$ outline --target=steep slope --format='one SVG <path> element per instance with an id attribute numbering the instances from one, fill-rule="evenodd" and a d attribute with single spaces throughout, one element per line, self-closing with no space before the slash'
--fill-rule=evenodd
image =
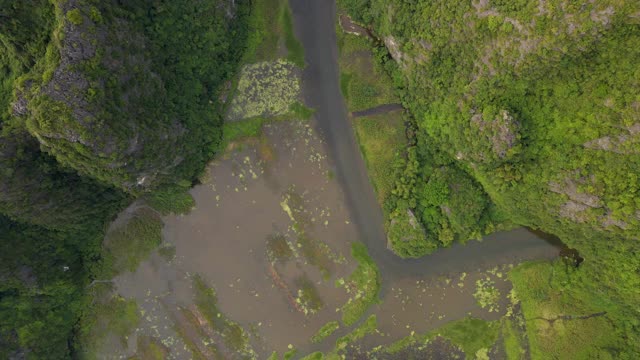
<path id="1" fill-rule="evenodd" d="M 114 1 L 36 0 L 17 1 L 0 0 L 0 357 L 69 358 L 74 350 L 73 337 L 78 318 L 87 305 L 86 288 L 101 264 L 101 244 L 106 223 L 134 197 L 163 189 L 190 186 L 217 149 L 221 136 L 222 112 L 217 91 L 235 71 L 246 40 L 248 3 L 231 1 Z"/>
<path id="2" fill-rule="evenodd" d="M 56 26 L 46 56 L 30 75 L 20 80 L 17 97 L 13 107 L 14 114 L 25 117 L 27 128 L 60 163 L 73 168 L 83 175 L 89 176 L 132 193 L 138 193 L 164 184 L 192 178 L 206 159 L 215 150 L 220 137 L 221 119 L 212 102 L 218 87 L 233 68 L 228 65 L 238 54 L 230 41 L 237 30 L 234 20 L 237 16 L 234 4 L 212 3 L 190 4 L 173 2 L 152 7 L 141 1 L 128 2 L 123 6 L 116 6 L 116 2 L 67 1 L 56 4 Z M 220 37 L 228 32 L 229 38 Z"/>

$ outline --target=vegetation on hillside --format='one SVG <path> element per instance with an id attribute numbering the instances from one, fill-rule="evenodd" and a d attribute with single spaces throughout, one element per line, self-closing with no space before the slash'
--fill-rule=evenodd
<path id="1" fill-rule="evenodd" d="M 389 55 L 380 61 L 394 79 L 404 105 L 415 118 L 415 158 L 409 153 L 404 171 L 397 175 L 397 201 L 388 203 L 391 210 L 405 215 L 408 208 L 425 228 L 425 236 L 398 243 L 396 250 L 403 256 L 417 256 L 457 240 L 462 241 L 494 230 L 498 225 L 510 222 L 537 228 L 559 236 L 569 247 L 576 248 L 585 260 L 577 270 L 579 279 L 558 290 L 562 297 L 578 302 L 578 294 L 593 293 L 620 334 L 625 332 L 624 342 L 592 350 L 613 357 L 637 357 L 640 329 L 638 303 L 640 257 L 633 255 L 640 250 L 640 204 L 638 200 L 640 161 L 638 146 L 640 119 L 638 67 L 640 32 L 637 2 L 607 1 L 579 4 L 563 0 L 536 2 L 495 0 L 463 3 L 426 1 L 403 2 L 341 0 L 341 4 L 357 22 L 370 26 Z"/>
<path id="2" fill-rule="evenodd" d="M 78 316 L 85 314 L 85 325 L 96 314 L 86 290 L 93 280 L 109 273 L 111 266 L 130 270 L 140 260 L 136 258 L 158 244 L 161 225 L 154 215 L 135 218 L 113 238 L 130 245 L 131 258 L 122 264 L 113 264 L 101 246 L 107 222 L 133 198 L 142 195 L 163 213 L 188 211 L 194 204 L 184 189 L 190 187 L 218 148 L 222 137 L 222 106 L 219 100 L 220 91 L 236 70 L 245 47 L 251 6 L 247 2 L 133 1 L 56 1 L 38 0 L 14 1 L 0 0 L 0 280 L 0 358 L 25 354 L 32 358 L 62 359 L 84 352 L 73 336 L 87 331 L 78 328 Z M 139 236 L 138 242 L 128 242 L 132 235 Z"/>

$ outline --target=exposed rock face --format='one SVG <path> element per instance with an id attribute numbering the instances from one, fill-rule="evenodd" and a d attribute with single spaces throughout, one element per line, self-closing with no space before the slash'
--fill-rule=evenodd
<path id="1" fill-rule="evenodd" d="M 347 15 L 341 14 L 339 20 L 341 26 L 344 32 L 354 35 L 359 36 L 369 36 L 367 29 L 361 26 L 356 23 Z"/>
<path id="2" fill-rule="evenodd" d="M 405 62 L 406 55 L 401 50 L 400 43 L 396 40 L 394 36 L 388 35 L 383 37 L 383 41 L 392 57 L 397 63 L 404 67 L 406 65 Z"/>
<path id="3" fill-rule="evenodd" d="M 569 197 L 570 200 L 588 207 L 594 208 L 598 208 L 603 206 L 601 199 L 597 196 L 584 192 L 578 192 L 578 183 L 570 178 L 566 178 L 563 184 L 555 182 L 549 182 L 549 189 L 553 192 L 560 194 L 563 194 Z M 586 183 L 589 180 L 583 179 L 579 182 L 582 184 Z"/>
<path id="4" fill-rule="evenodd" d="M 132 192 L 143 191 L 162 181 L 162 177 L 182 162 L 183 157 L 173 153 L 186 132 L 179 118 L 166 118 L 161 109 L 149 110 L 149 103 L 159 103 L 167 96 L 162 79 L 152 71 L 145 37 L 126 20 L 117 18 L 107 21 L 99 17 L 99 9 L 77 0 L 70 0 L 57 5 L 66 16 L 58 30 L 57 47 L 59 59 L 57 64 L 48 64 L 53 70 L 43 74 L 43 83 L 24 90 L 28 98 L 19 97 L 13 105 L 14 115 L 27 115 L 27 127 L 45 149 L 60 161 L 73 167 L 81 173 Z M 80 18 L 71 22 L 69 12 L 76 12 Z"/>
<path id="5" fill-rule="evenodd" d="M 518 131 L 520 126 L 514 119 L 512 115 L 506 110 L 501 110 L 499 114 L 492 119 L 484 119 L 482 115 L 478 114 L 472 116 L 471 123 L 479 132 L 481 136 L 487 140 L 491 145 L 493 152 L 498 158 L 503 159 L 507 158 L 507 152 L 511 149 L 518 143 L 519 137 Z"/>
<path id="6" fill-rule="evenodd" d="M 638 154 L 640 142 L 640 123 L 636 123 L 625 128 L 625 133 L 612 136 L 605 136 L 586 142 L 583 146 L 589 149 L 607 151 L 625 155 L 628 154 Z"/>

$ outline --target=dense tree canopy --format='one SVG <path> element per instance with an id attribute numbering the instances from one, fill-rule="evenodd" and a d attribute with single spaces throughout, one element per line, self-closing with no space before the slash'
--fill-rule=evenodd
<path id="1" fill-rule="evenodd" d="M 481 1 L 477 2 L 344 0 L 342 4 L 356 20 L 371 26 L 390 54 L 387 64 L 403 94 L 403 102 L 413 115 L 417 126 L 417 165 L 407 166 L 415 180 L 407 181 L 406 171 L 398 182 L 410 184 L 390 207 L 407 207 L 419 215 L 426 230 L 423 246 L 410 245 L 419 252 L 406 254 L 402 247 L 410 242 L 399 243 L 399 252 L 405 255 L 421 255 L 435 246 L 448 245 L 452 234 L 460 241 L 478 232 L 489 232 L 501 223 L 511 222 L 536 228 L 558 235 L 568 246 L 577 248 L 586 260 L 581 267 L 583 281 L 575 286 L 602 294 L 601 300 L 616 314 L 622 334 L 637 345 L 640 272 L 640 183 L 637 175 L 640 171 L 640 74 L 638 64 L 640 57 L 640 8 L 637 2 L 605 1 L 579 3 L 561 0 L 540 2 L 524 1 Z"/>
<path id="2" fill-rule="evenodd" d="M 85 306 L 85 289 L 100 261 L 100 247 L 106 222 L 134 197 L 150 191 L 187 186 L 193 182 L 216 151 L 221 138 L 222 110 L 218 100 L 219 90 L 235 71 L 243 50 L 249 4 L 244 1 L 79 1 L 36 0 L 16 1 L 0 0 L 0 358 L 16 352 L 28 353 L 31 358 L 68 358 L 71 353 L 70 340 L 80 312 Z"/>

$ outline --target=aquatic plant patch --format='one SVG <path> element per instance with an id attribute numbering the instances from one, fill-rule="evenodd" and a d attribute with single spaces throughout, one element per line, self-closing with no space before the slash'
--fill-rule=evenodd
<path id="1" fill-rule="evenodd" d="M 484 279 L 480 279 L 476 281 L 476 290 L 473 295 L 480 307 L 484 308 L 488 308 L 490 312 L 498 311 L 499 307 L 498 303 L 500 299 L 500 292 L 495 286 L 495 282 L 488 277 Z"/>
<path id="2" fill-rule="evenodd" d="M 320 342 L 332 334 L 340 328 L 338 321 L 331 321 L 324 325 L 316 332 L 310 340 L 314 343 L 318 343 Z"/>
<path id="3" fill-rule="evenodd" d="M 347 326 L 353 325 L 360 319 L 371 305 L 378 301 L 378 294 L 380 289 L 381 281 L 379 271 L 376 264 L 369 255 L 365 245 L 361 243 L 352 243 L 352 257 L 358 262 L 358 266 L 350 276 L 346 279 L 341 278 L 336 281 L 336 285 L 345 289 L 350 296 L 349 300 L 342 308 L 342 322 Z"/>
<path id="4" fill-rule="evenodd" d="M 299 101 L 301 88 L 300 81 L 300 70 L 291 62 L 281 59 L 271 62 L 263 62 L 247 65 L 243 67 L 234 97 L 227 115 L 227 121 L 234 121 L 255 117 L 269 117 L 283 115 L 289 112 L 292 105 Z"/>
<path id="5" fill-rule="evenodd" d="M 192 278 L 195 297 L 195 302 L 198 309 L 204 316 L 211 326 L 224 340 L 225 346 L 243 357 L 255 359 L 256 355 L 249 342 L 249 336 L 239 324 L 228 318 L 225 314 L 221 312 L 217 305 L 217 296 L 214 288 L 208 286 L 204 279 L 200 275 L 196 275 Z"/>

